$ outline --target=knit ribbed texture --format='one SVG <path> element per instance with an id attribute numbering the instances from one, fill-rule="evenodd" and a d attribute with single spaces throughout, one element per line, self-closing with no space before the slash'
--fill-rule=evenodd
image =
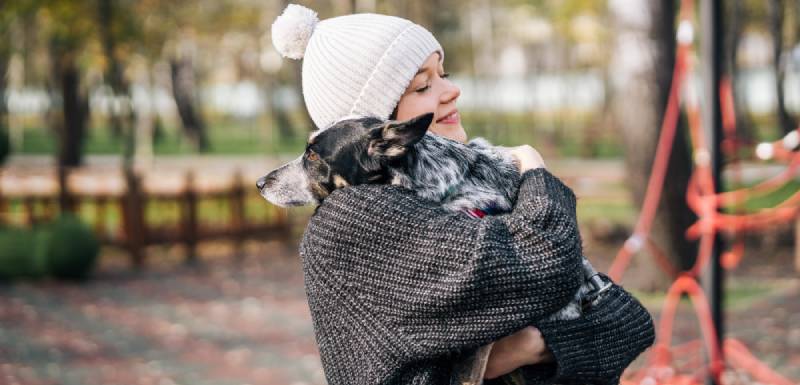
<path id="1" fill-rule="evenodd" d="M 327 19 L 318 23 L 310 39 L 303 58 L 302 75 L 303 94 L 309 114 L 318 128 L 326 128 L 343 117 L 351 115 L 372 116 L 384 119 L 389 117 L 409 84 L 427 58 L 435 52 L 443 53 L 441 46 L 429 31 L 408 20 L 391 16 L 375 14 L 354 14 Z"/>
<path id="2" fill-rule="evenodd" d="M 621 373 L 618 368 L 625 368 L 645 349 L 653 344 L 655 337 L 652 319 L 647 311 L 643 311 L 642 305 L 619 286 L 613 285 L 596 306 L 592 308 L 580 319 L 564 321 L 544 321 L 537 324 L 547 344 L 554 353 L 556 360 L 559 364 L 557 376 L 564 382 L 595 383 L 608 383 L 609 378 L 618 383 Z"/>
<path id="3" fill-rule="evenodd" d="M 571 190 L 542 168 L 524 173 L 516 206 L 510 214 L 478 219 L 445 210 L 435 204 L 423 201 L 410 191 L 396 186 L 360 186 L 335 191 L 323 202 L 309 222 L 301 246 L 307 295 L 326 377 L 330 385 L 387 384 L 449 384 L 452 365 L 457 356 L 530 325 L 537 324 L 569 302 L 581 281 L 581 244 L 575 217 L 575 198 Z M 604 307 L 624 308 L 625 317 L 609 318 L 615 309 L 599 309 L 578 320 L 542 324 L 542 331 L 560 366 L 543 373 L 541 366 L 531 367 L 528 383 L 550 383 L 562 379 L 581 378 L 615 380 L 627 364 L 653 342 L 644 340 L 641 330 L 652 332 L 652 323 L 645 309 L 617 286 L 604 297 Z M 601 347 L 612 352 L 625 352 L 625 357 L 610 359 Z"/>

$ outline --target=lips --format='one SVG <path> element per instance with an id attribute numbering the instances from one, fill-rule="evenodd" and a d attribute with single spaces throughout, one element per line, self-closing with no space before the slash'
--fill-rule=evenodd
<path id="1" fill-rule="evenodd" d="M 436 123 L 447 124 L 454 124 L 458 123 L 460 118 L 459 115 L 458 110 L 453 110 L 453 111 L 449 113 L 443 117 L 437 120 Z"/>

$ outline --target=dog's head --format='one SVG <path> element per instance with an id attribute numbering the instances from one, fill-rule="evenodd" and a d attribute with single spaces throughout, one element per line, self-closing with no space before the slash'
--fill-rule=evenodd
<path id="1" fill-rule="evenodd" d="M 423 138 L 433 118 L 433 113 L 428 113 L 406 121 L 385 121 L 370 117 L 342 120 L 328 128 L 314 133 L 310 136 L 305 151 L 302 156 L 268 173 L 257 181 L 257 187 L 263 197 L 274 204 L 285 207 L 320 203 L 335 189 L 353 185 L 390 183 L 390 176 L 388 167 L 401 161 L 410 153 L 413 146 Z"/>

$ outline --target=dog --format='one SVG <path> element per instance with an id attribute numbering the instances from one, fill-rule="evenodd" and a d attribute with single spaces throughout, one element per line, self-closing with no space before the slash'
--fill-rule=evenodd
<path id="1" fill-rule="evenodd" d="M 304 152 L 300 157 L 270 172 L 258 180 L 256 184 L 262 196 L 274 204 L 284 207 L 319 204 L 335 189 L 364 184 L 385 184 L 400 185 L 413 191 L 422 198 L 439 203 L 446 209 L 477 217 L 511 211 L 515 203 L 520 176 L 518 164 L 509 149 L 493 145 L 480 137 L 465 144 L 427 132 L 434 115 L 430 112 L 405 121 L 386 121 L 372 117 L 353 117 L 340 120 L 329 127 L 311 134 Z M 584 258 L 585 281 L 569 304 L 548 318 L 555 320 L 566 320 L 578 318 L 590 299 L 610 286 L 602 281 L 589 262 Z M 456 364 L 454 384 L 481 384 L 491 345 L 487 345 Z"/>
<path id="2" fill-rule="evenodd" d="M 448 210 L 463 211 L 478 208 L 488 213 L 508 212 L 513 206 L 516 194 L 515 187 L 519 179 L 519 173 L 512 156 L 494 149 L 486 140 L 476 139 L 465 145 L 446 138 L 426 133 L 434 114 L 426 114 L 405 122 L 386 122 L 369 117 L 342 120 L 325 129 L 311 134 L 304 155 L 260 178 L 256 185 L 267 200 L 282 207 L 318 204 L 334 190 L 341 187 L 365 184 L 389 184 L 400 185 L 412 190 L 423 198 L 440 203 Z"/>

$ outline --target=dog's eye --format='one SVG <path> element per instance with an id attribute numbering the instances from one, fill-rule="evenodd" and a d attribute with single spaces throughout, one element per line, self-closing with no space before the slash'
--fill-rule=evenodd
<path id="1" fill-rule="evenodd" d="M 307 157 L 307 159 L 311 161 L 315 161 L 319 160 L 319 157 L 317 153 L 311 152 L 310 152 Z"/>

